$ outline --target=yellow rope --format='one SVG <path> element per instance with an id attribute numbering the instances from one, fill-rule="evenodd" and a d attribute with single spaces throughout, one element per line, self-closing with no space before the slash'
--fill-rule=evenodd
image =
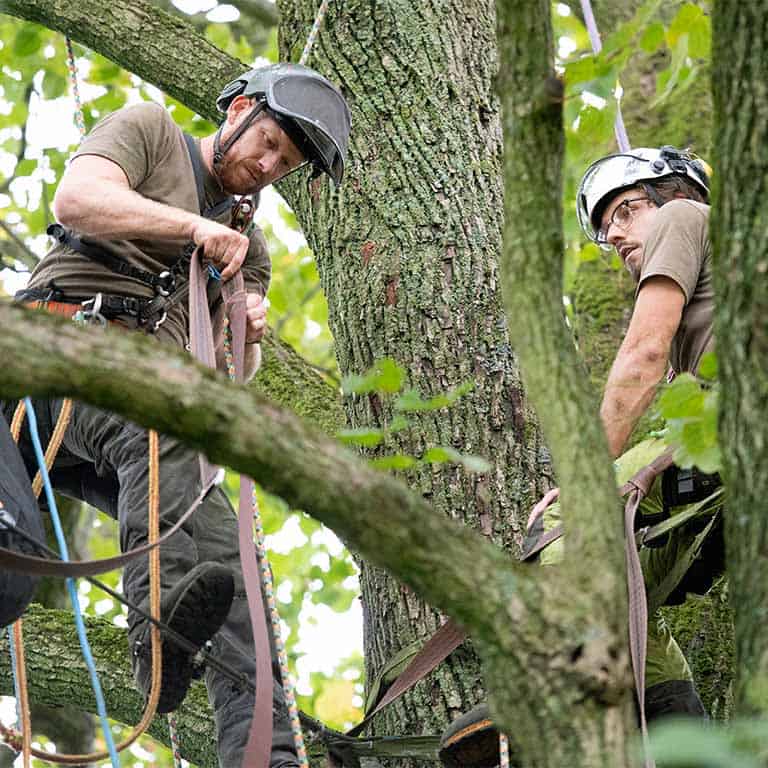
<path id="1" fill-rule="evenodd" d="M 46 467 L 50 473 L 71 417 L 72 405 L 72 401 L 69 397 L 63 400 L 62 409 L 57 420 L 52 436 L 46 449 L 44 458 Z M 32 484 L 32 488 L 35 498 L 39 497 L 43 486 L 42 473 L 38 469 Z"/>
<path id="2" fill-rule="evenodd" d="M 31 725 L 21 620 L 14 623 L 14 641 L 17 658 L 24 761 L 24 768 L 30 768 L 29 755 L 52 763 L 78 765 L 95 762 L 110 758 L 109 752 L 105 751 L 82 755 L 51 753 L 36 749 L 31 746 Z M 132 744 L 146 731 L 154 717 L 161 692 L 162 674 L 162 641 L 158 627 L 152 623 L 150 632 L 152 655 L 152 686 L 142 719 L 125 741 L 115 748 L 120 753 Z M 149 471 L 148 475 L 149 491 L 148 513 L 149 521 L 149 543 L 155 543 L 159 537 L 159 444 L 157 432 L 149 431 Z M 160 549 L 156 547 L 149 552 L 150 598 L 150 615 L 156 620 L 160 620 Z M 71 400 L 66 400 L 54 431 L 54 437 L 60 426 L 62 438 L 71 414 Z M 24 415 L 24 404 L 21 400 L 12 421 L 12 434 L 17 441 Z M 48 453 L 52 453 L 51 465 L 55 459 L 58 445 L 51 451 L 53 436 L 46 452 L 46 466 L 48 462 Z"/>
<path id="3" fill-rule="evenodd" d="M 13 630 L 13 638 L 16 657 L 20 717 L 21 721 L 22 737 L 23 768 L 30 768 L 32 751 L 31 742 L 31 723 L 29 703 L 23 638 L 22 619 L 14 621 Z"/>

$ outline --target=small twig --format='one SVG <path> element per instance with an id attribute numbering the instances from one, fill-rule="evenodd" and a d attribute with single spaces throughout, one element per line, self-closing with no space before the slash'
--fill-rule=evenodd
<path id="1" fill-rule="evenodd" d="M 18 250 L 13 254 L 13 258 L 23 263 L 29 269 L 34 269 L 40 260 L 38 256 L 26 246 L 26 245 L 4 220 L 0 219 L 0 227 L 8 236 Z"/>

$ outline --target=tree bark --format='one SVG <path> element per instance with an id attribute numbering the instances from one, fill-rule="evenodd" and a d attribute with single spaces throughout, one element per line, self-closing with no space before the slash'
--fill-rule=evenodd
<path id="1" fill-rule="evenodd" d="M 429 398 L 471 380 L 474 389 L 448 410 L 413 415 L 410 426 L 372 454 L 401 453 L 420 458 L 429 447 L 443 445 L 485 457 L 493 464 L 490 472 L 472 475 L 456 465 L 424 465 L 403 474 L 409 485 L 441 513 L 479 531 L 511 552 L 518 551 L 526 512 L 552 480 L 549 458 L 524 393 L 501 307 L 498 267 L 503 207 L 499 110 L 493 79 L 497 69 L 494 4 L 489 0 L 392 1 L 376 7 L 357 2 L 330 7 L 309 63 L 339 85 L 351 103 L 353 118 L 351 156 L 345 185 L 336 193 L 324 182 L 310 189 L 298 182 L 287 193 L 317 259 L 340 370 L 344 374 L 361 373 L 382 357 L 392 357 L 407 371 L 407 384 Z M 366 676 L 369 686 L 399 650 L 433 633 L 442 615 L 384 572 L 361 561 Z M 416 688 L 373 724 L 372 733 L 435 733 L 485 695 L 481 669 L 470 646 Z M 304 43 L 316 4 L 311 0 L 279 2 L 281 57 L 295 61 Z M 383 427 L 393 418 L 392 399 L 374 394 L 343 399 L 349 425 Z"/>
<path id="2" fill-rule="evenodd" d="M 768 521 L 764 513 L 768 489 L 768 442 L 764 415 L 768 407 L 767 340 L 768 295 L 765 290 L 765 275 L 768 268 L 768 219 L 763 202 L 768 189 L 763 148 L 768 137 L 768 102 L 762 97 L 768 71 L 768 62 L 758 52 L 768 43 L 764 21 L 768 6 L 765 2 L 741 3 L 726 0 L 716 5 L 713 15 L 713 83 L 717 169 L 714 212 L 711 225 L 717 298 L 716 323 L 721 389 L 720 434 L 723 447 L 728 504 L 726 527 L 731 596 L 735 614 L 736 658 L 735 704 L 738 712 L 748 714 L 768 712 L 768 638 L 761 627 L 768 603 Z"/>

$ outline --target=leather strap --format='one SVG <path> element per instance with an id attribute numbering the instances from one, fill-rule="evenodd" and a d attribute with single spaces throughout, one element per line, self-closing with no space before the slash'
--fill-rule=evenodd
<path id="1" fill-rule="evenodd" d="M 133 560 L 148 553 L 165 542 L 183 526 L 199 506 L 215 482 L 215 478 L 204 485 L 199 495 L 174 525 L 158 540 L 113 557 L 94 560 L 61 562 L 62 561 L 21 554 L 13 550 L 0 547 L 0 566 L 7 569 L 40 576 L 75 577 L 93 576 L 123 567 Z"/>
<path id="2" fill-rule="evenodd" d="M 271 652 L 262 592 L 261 577 L 254 544 L 252 507 L 253 480 L 241 475 L 238 520 L 238 537 L 241 563 L 254 641 L 256 672 L 254 709 L 241 768 L 267 768 L 270 762 L 272 739 L 272 687 Z M 195 249 L 190 263 L 190 292 L 189 296 L 190 342 L 192 354 L 211 369 L 216 367 L 214 343 L 210 313 L 207 301 L 205 274 L 200 259 L 199 249 Z M 242 273 L 238 271 L 230 280 L 222 284 L 222 294 L 232 335 L 232 351 L 236 380 L 242 382 L 244 377 L 244 355 L 246 324 L 246 295 Z M 200 455 L 201 478 L 218 475 L 218 468 Z"/>
<path id="3" fill-rule="evenodd" d="M 364 728 L 375 715 L 402 695 L 433 670 L 455 650 L 467 637 L 467 633 L 456 624 L 453 620 L 449 620 L 439 628 L 391 685 L 372 711 L 357 725 L 347 732 L 347 736 L 354 736 L 361 732 Z"/>

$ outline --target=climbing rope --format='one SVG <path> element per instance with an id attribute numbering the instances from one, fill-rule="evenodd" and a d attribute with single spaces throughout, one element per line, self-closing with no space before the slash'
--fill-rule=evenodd
<path id="1" fill-rule="evenodd" d="M 66 36 L 67 64 L 71 82 L 73 95 L 75 102 L 75 121 L 81 137 L 81 140 L 86 134 L 86 129 L 79 89 L 76 65 L 71 39 Z"/>
<path id="2" fill-rule="evenodd" d="M 590 0 L 581 0 L 581 6 L 588 33 L 594 54 L 596 55 L 602 50 L 602 44 L 599 32 L 591 5 Z M 621 152 L 628 152 L 630 149 L 630 145 L 623 119 L 619 102 L 617 100 L 614 130 L 618 146 Z"/>
<path id="3" fill-rule="evenodd" d="M 305 65 L 309 57 L 312 48 L 315 42 L 321 25 L 328 8 L 329 0 L 322 0 L 312 27 L 299 61 L 299 65 Z"/>
<path id="4" fill-rule="evenodd" d="M 17 682 L 17 700 L 21 714 L 23 752 L 50 762 L 77 765 L 109 758 L 115 768 L 119 768 L 118 753 L 132 744 L 148 727 L 154 717 L 160 694 L 162 675 L 161 638 L 157 624 L 160 614 L 160 570 L 159 551 L 156 547 L 150 553 L 150 613 L 155 622 L 151 624 L 152 680 L 150 694 L 142 720 L 124 742 L 115 747 L 107 719 L 105 702 L 86 634 L 74 580 L 69 577 L 66 581 L 84 659 L 90 675 L 104 734 L 107 750 L 86 755 L 71 755 L 51 753 L 31 748 L 31 728 L 25 665 L 20 619 L 14 627 L 15 662 L 14 666 Z M 68 560 L 68 552 L 49 477 L 47 464 L 40 442 L 34 410 L 31 401 L 27 398 L 18 405 L 12 422 L 17 440 L 24 413 L 28 416 L 33 446 L 38 462 L 55 532 L 59 544 L 61 560 Z M 149 432 L 149 541 L 153 543 L 159 538 L 159 454 L 157 433 Z M 52 465 L 56 452 L 46 451 Z M 60 415 L 56 425 L 66 429 Z"/>
<path id="5" fill-rule="evenodd" d="M 288 659 L 285 645 L 282 637 L 281 622 L 274 594 L 274 581 L 267 553 L 265 535 L 257 495 L 254 487 L 252 498 L 253 517 L 256 551 L 265 596 L 270 614 L 270 621 L 280 669 L 283 689 L 297 755 L 301 768 L 308 768 L 309 764 L 300 721 L 299 710 L 296 702 L 294 682 L 288 666 Z M 229 319 L 224 320 L 224 350 L 226 367 L 230 380 L 235 382 L 236 376 Z"/>
<path id="6" fill-rule="evenodd" d="M 71 415 L 73 402 L 70 398 L 63 399 L 62 408 L 50 440 L 45 452 L 44 461 L 47 471 L 50 472 L 67 428 Z M 36 498 L 40 495 L 43 485 L 42 474 L 41 470 L 38 470 L 33 481 L 32 486 L 33 493 Z"/>
<path id="7" fill-rule="evenodd" d="M 13 626 L 13 642 L 16 665 L 17 699 L 18 707 L 21 715 L 19 723 L 21 727 L 23 763 L 23 768 L 30 768 L 32 748 L 31 743 L 31 723 L 28 696 L 28 686 L 27 682 L 23 638 L 22 620 L 18 619 Z"/>
<path id="8" fill-rule="evenodd" d="M 500 756 L 500 761 L 499 768 L 509 768 L 510 764 L 509 749 L 509 742 L 507 736 L 501 732 L 499 736 Z"/>
<path id="9" fill-rule="evenodd" d="M 174 768 L 182 768 L 182 763 L 181 750 L 176 719 L 173 712 L 167 714 L 167 718 Z"/>

